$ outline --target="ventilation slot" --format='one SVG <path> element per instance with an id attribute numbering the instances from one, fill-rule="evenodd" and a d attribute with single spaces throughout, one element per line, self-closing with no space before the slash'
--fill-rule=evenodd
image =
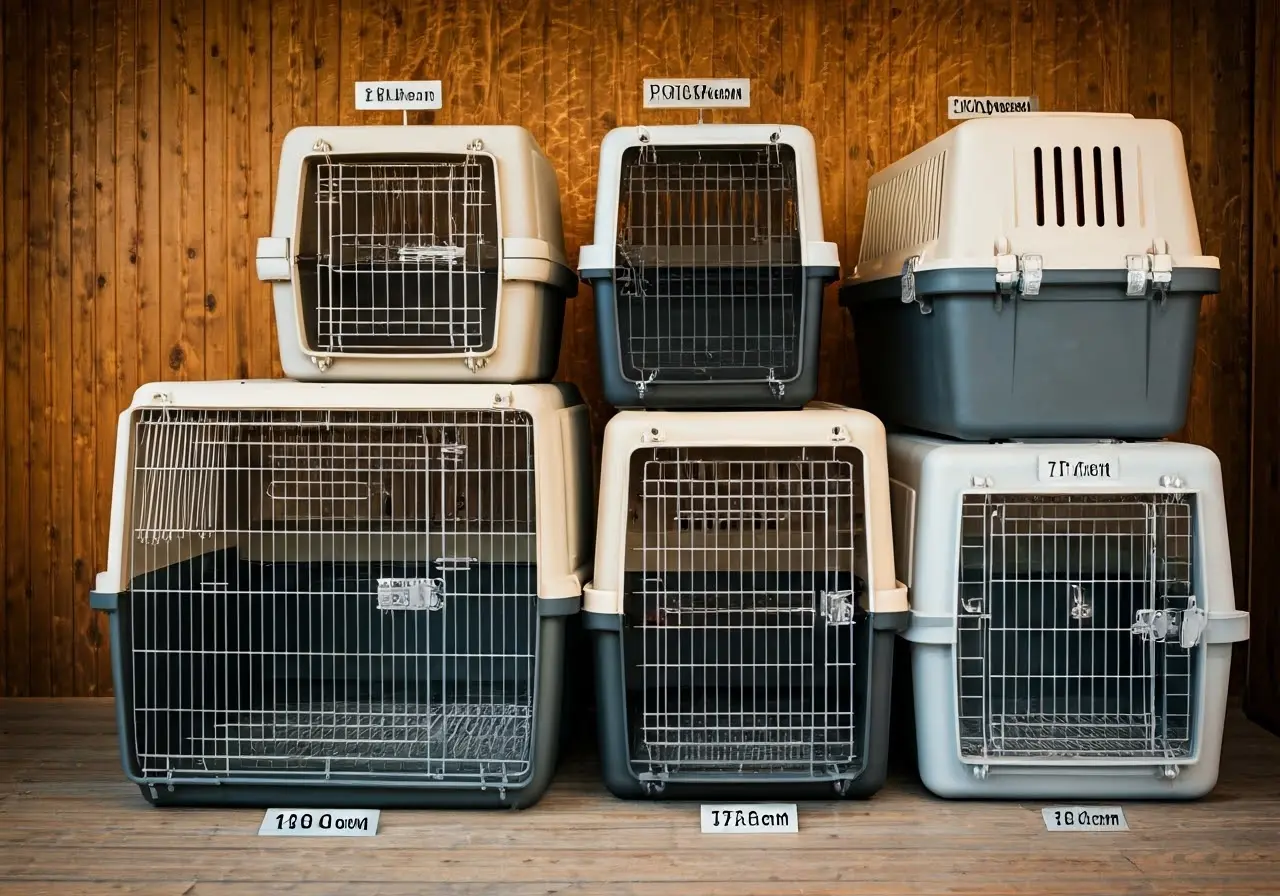
<path id="1" fill-rule="evenodd" d="M 946 155 L 945 151 L 929 158 L 872 188 L 869 194 L 860 256 L 861 260 L 881 257 L 896 251 L 936 240 L 939 236 Z"/>
<path id="2" fill-rule="evenodd" d="M 1065 208 L 1063 175 L 1062 152 L 1060 147 L 1054 147 L 1054 163 L 1056 206 L 1057 222 L 1059 227 L 1065 226 Z"/>
<path id="3" fill-rule="evenodd" d="M 1093 151 L 1096 216 L 1097 226 L 1104 227 L 1106 222 L 1102 166 L 1102 155 L 1100 147 L 1094 147 Z"/>
<path id="4" fill-rule="evenodd" d="M 1121 149 L 1117 146 L 1113 150 L 1113 158 L 1116 198 L 1116 226 L 1125 227 L 1123 170 Z"/>
<path id="5" fill-rule="evenodd" d="M 1043 165 L 1043 151 L 1038 146 L 1034 151 L 1035 179 L 1036 207 L 1036 218 L 1038 226 L 1045 226 L 1045 211 Z"/>
<path id="6" fill-rule="evenodd" d="M 1082 151 L 1080 147 L 1075 147 L 1074 152 L 1075 184 L 1076 212 L 1077 225 L 1081 227 L 1085 226 L 1084 180 Z"/>

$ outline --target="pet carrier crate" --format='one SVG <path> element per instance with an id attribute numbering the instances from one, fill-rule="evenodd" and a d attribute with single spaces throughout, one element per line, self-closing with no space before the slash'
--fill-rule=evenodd
<path id="1" fill-rule="evenodd" d="M 801 407 L 815 395 L 823 288 L 839 275 L 836 245 L 824 241 L 815 152 L 811 134 L 798 126 L 719 125 L 614 128 L 602 143 L 594 244 L 582 248 L 579 272 L 593 286 L 605 399 L 617 407 Z"/>
<path id="2" fill-rule="evenodd" d="M 527 130 L 510 126 L 305 127 L 292 130 L 283 142 L 272 236 L 258 240 L 258 277 L 272 283 L 284 375 L 299 380 L 352 381 L 521 382 L 550 380 L 557 366 L 565 298 L 576 294 L 577 278 L 565 259 L 556 173 Z"/>
<path id="3" fill-rule="evenodd" d="M 556 763 L 567 621 L 580 608 L 581 584 L 589 574 L 593 501 L 587 409 L 571 386 L 354 385 L 280 381 L 162 383 L 142 388 L 120 420 L 107 571 L 99 575 L 91 604 L 109 613 L 122 757 L 127 774 L 153 804 L 527 807 L 544 791 Z"/>
<path id="4" fill-rule="evenodd" d="M 910 642 L 919 771 L 928 789 L 944 797 L 1065 798 L 1194 798 L 1210 791 L 1217 780 L 1233 643 L 1248 638 L 1248 615 L 1235 609 L 1219 463 L 1207 449 L 1185 444 L 1115 442 L 964 444 L 895 434 L 888 439 L 897 553 L 911 590 Z"/>
<path id="5" fill-rule="evenodd" d="M 1202 255 L 1180 133 L 1170 122 L 1119 115 L 1034 113 L 965 122 L 871 178 L 860 258 L 854 275 L 841 289 L 841 301 L 852 313 L 866 407 L 892 423 L 964 439 L 1085 437 L 1156 438 L 1178 430 L 1184 423 L 1201 296 L 1219 290 L 1219 260 Z"/>
<path id="6" fill-rule="evenodd" d="M 831 405 L 771 412 L 621 412 L 605 428 L 595 581 L 585 592 L 583 622 L 595 644 L 599 738 L 605 784 L 624 798 L 836 797 L 870 795 L 885 779 L 893 632 L 907 623 L 906 589 L 895 581 L 883 426 L 870 414 Z"/>

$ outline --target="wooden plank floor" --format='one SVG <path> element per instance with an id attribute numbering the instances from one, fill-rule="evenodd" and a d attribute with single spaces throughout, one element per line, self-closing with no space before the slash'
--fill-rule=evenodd
<path id="1" fill-rule="evenodd" d="M 1035 804 L 959 803 L 931 799 L 905 771 L 871 802 L 802 804 L 799 835 L 703 836 L 696 805 L 623 802 L 612 798 L 598 782 L 588 742 L 569 760 L 543 801 L 526 812 L 385 811 L 378 837 L 359 839 L 281 839 L 256 837 L 260 810 L 159 810 L 148 806 L 119 770 L 112 703 L 100 700 L 0 701 L 0 894 L 77 893 L 212 894 L 283 892 L 298 894 L 501 894 L 596 893 L 670 896 L 689 894 L 1044 894 L 1280 893 L 1280 741 L 1232 712 L 1220 786 L 1210 798 L 1195 804 L 1127 803 L 1129 834 L 1049 834 Z"/>

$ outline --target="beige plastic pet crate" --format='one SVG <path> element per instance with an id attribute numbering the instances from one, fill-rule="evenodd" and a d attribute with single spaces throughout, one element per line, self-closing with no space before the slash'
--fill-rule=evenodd
<path id="1" fill-rule="evenodd" d="M 751 792 L 819 798 L 870 794 L 884 781 L 893 629 L 907 621 L 906 589 L 895 579 L 884 430 L 877 418 L 860 411 L 820 404 L 803 410 L 764 412 L 622 412 L 609 421 L 603 447 L 595 582 L 586 589 L 584 621 L 595 643 L 601 753 L 606 783 L 619 797 L 710 797 Z"/>
<path id="2" fill-rule="evenodd" d="M 295 128 L 283 141 L 272 235 L 259 240 L 256 259 L 259 278 L 272 283 L 283 370 L 293 379 L 465 382 L 525 382 L 551 379 L 557 364 L 565 298 L 576 294 L 576 275 L 565 262 L 558 186 L 554 170 L 527 130 L 512 126 L 335 126 Z"/>
<path id="3" fill-rule="evenodd" d="M 156 384 L 142 388 L 120 419 L 107 570 L 99 575 L 92 603 L 110 613 L 119 725 L 125 769 L 151 802 L 181 804 L 527 805 L 539 797 L 555 767 L 567 617 L 577 612 L 591 565 L 593 494 L 587 409 L 571 386 L 368 385 L 243 381 Z"/>
<path id="4" fill-rule="evenodd" d="M 1200 298 L 1219 289 L 1219 259 L 1202 254 L 1181 134 L 1169 121 L 1086 113 L 1030 113 L 964 122 L 873 176 L 870 183 L 860 256 L 855 272 L 841 288 L 841 301 L 853 315 L 867 408 L 891 423 L 966 439 L 1095 437 L 1156 438 L 1180 429 L 1185 417 Z"/>

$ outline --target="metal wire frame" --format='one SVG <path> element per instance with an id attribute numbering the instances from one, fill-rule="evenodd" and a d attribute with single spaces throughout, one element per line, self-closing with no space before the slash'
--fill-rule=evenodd
<path id="1" fill-rule="evenodd" d="M 364 411 L 147 409 L 136 413 L 133 442 L 127 678 L 133 746 L 142 776 L 161 779 L 171 776 L 407 779 L 470 785 L 518 781 L 530 773 L 537 649 L 536 547 L 532 419 L 521 411 Z"/>
<path id="2" fill-rule="evenodd" d="M 438 354 L 481 352 L 492 348 L 498 291 L 498 251 L 497 199 L 493 160 L 481 154 L 417 158 L 410 161 L 363 159 L 325 160 L 314 165 L 315 240 L 314 285 L 311 314 L 315 350 L 337 353 L 398 350 Z"/>
<path id="3" fill-rule="evenodd" d="M 744 449 L 658 448 L 635 455 L 632 468 L 633 510 L 629 527 L 627 568 L 639 585 L 627 598 L 631 630 L 639 636 L 626 661 L 643 682 L 639 694 L 631 697 L 632 767 L 642 778 L 671 779 L 709 775 L 775 774 L 822 779 L 860 770 L 864 721 L 858 715 L 861 675 L 856 666 L 856 643 L 869 627 L 858 611 L 854 570 L 862 548 L 861 457 L 856 448 L 838 448 Z"/>
<path id="4" fill-rule="evenodd" d="M 790 147 L 777 143 L 761 146 L 714 148 L 645 146 L 626 151 L 622 161 L 617 242 L 618 324 L 624 374 L 636 382 L 756 381 L 787 382 L 800 372 L 804 312 L 795 154 Z"/>
<path id="5" fill-rule="evenodd" d="M 1177 640 L 1147 640 L 1132 629 L 1143 611 L 1184 611 L 1191 605 L 1195 495 L 1137 494 L 1049 496 L 988 494 L 964 496 L 958 584 L 957 681 L 961 756 L 967 759 L 1033 759 L 1038 762 L 1089 759 L 1182 759 L 1192 755 L 1195 648 L 1182 648 Z"/>

